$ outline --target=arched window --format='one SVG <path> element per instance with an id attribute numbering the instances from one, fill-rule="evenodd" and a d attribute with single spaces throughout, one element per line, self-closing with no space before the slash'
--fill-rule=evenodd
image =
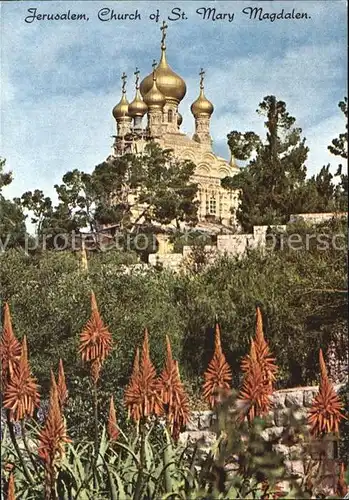
<path id="1" fill-rule="evenodd" d="M 214 194 L 212 192 L 211 196 L 206 198 L 206 214 L 209 215 L 216 215 L 217 211 L 217 204 L 216 199 Z"/>
<path id="2" fill-rule="evenodd" d="M 215 215 L 216 213 L 217 207 L 216 200 L 214 196 L 215 195 L 212 195 L 209 202 L 209 212 L 211 215 Z"/>
<path id="3" fill-rule="evenodd" d="M 174 110 L 170 109 L 168 111 L 168 122 L 171 123 L 172 123 L 173 119 L 173 111 Z"/>

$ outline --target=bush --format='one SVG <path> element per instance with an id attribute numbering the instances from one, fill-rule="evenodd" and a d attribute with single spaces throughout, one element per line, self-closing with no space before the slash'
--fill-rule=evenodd
<path id="1" fill-rule="evenodd" d="M 43 390 L 47 392 L 49 368 L 63 358 L 68 380 L 75 376 L 85 377 L 85 372 L 75 354 L 80 332 L 89 317 L 91 288 L 95 291 L 101 313 L 112 334 L 117 348 L 109 358 L 102 376 L 102 389 L 106 391 L 115 386 L 123 387 L 128 379 L 136 346 L 142 337 L 144 328 L 148 327 L 154 363 L 158 368 L 162 363 L 165 334 L 170 334 L 174 352 L 184 372 L 184 380 L 194 392 L 212 354 L 214 324 L 216 316 L 221 325 L 223 346 L 234 375 L 234 385 L 239 381 L 239 364 L 254 329 L 255 306 L 260 305 L 262 309 L 266 336 L 280 367 L 279 388 L 311 384 L 316 381 L 318 370 L 318 351 L 320 346 L 325 350 L 332 340 L 336 346 L 347 345 L 347 330 L 346 259 L 345 251 L 331 249 L 327 251 L 305 250 L 292 251 L 287 250 L 262 253 L 254 251 L 241 260 L 225 257 L 221 258 L 209 267 L 197 273 L 177 274 L 164 270 L 160 271 L 151 268 L 126 272 L 122 264 L 135 262 L 135 256 L 114 251 L 92 255 L 89 260 L 89 273 L 83 272 L 78 264 L 80 256 L 67 252 L 47 252 L 29 257 L 17 251 L 5 252 L 0 258 L 0 297 L 10 303 L 15 329 L 20 339 L 26 333 L 33 367 Z M 337 232 L 339 228 L 326 225 L 317 232 Z M 343 348 L 338 348 L 337 357 L 343 356 Z"/>

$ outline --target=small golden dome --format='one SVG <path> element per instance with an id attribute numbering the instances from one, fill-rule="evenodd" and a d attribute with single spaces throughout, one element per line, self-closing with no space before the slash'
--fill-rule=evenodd
<path id="1" fill-rule="evenodd" d="M 177 117 L 177 123 L 179 127 L 182 123 L 183 121 L 183 119 L 182 115 L 178 112 Z"/>
<path id="2" fill-rule="evenodd" d="M 201 78 L 200 83 L 200 94 L 198 98 L 194 102 L 191 106 L 191 111 L 194 117 L 203 116 L 211 116 L 214 110 L 213 104 L 205 97 L 204 92 L 204 88 L 203 81 L 205 72 L 202 69 L 200 73 Z"/>
<path id="3" fill-rule="evenodd" d="M 127 77 L 125 73 L 123 73 L 121 77 L 122 82 L 122 96 L 120 101 L 113 109 L 112 113 L 116 121 L 128 120 L 130 117 L 128 113 L 129 102 L 127 101 L 125 88 L 126 86 L 126 81 Z"/>
<path id="4" fill-rule="evenodd" d="M 213 104 L 205 97 L 203 89 L 200 89 L 200 94 L 198 98 L 191 106 L 191 111 L 194 116 L 195 117 L 204 115 L 211 116 L 214 110 Z"/>
<path id="5" fill-rule="evenodd" d="M 154 70 L 153 79 L 153 84 L 150 90 L 146 93 L 144 97 L 144 101 L 150 110 L 151 109 L 158 109 L 162 110 L 166 102 L 166 98 L 165 97 L 160 91 L 157 86 L 157 75 L 155 75 L 155 71 Z"/>
<path id="6" fill-rule="evenodd" d="M 162 28 L 163 34 L 161 46 L 161 59 L 156 69 L 157 79 L 157 85 L 159 90 L 165 97 L 167 101 L 174 101 L 178 104 L 184 97 L 186 93 L 186 85 L 183 79 L 172 70 L 168 64 L 166 58 L 166 50 L 165 41 L 166 33 L 165 31 L 167 27 L 165 23 Z M 140 88 L 143 99 L 152 86 L 152 74 L 145 77 L 141 83 Z"/>
<path id="7" fill-rule="evenodd" d="M 143 100 L 139 91 L 137 88 L 135 97 L 128 107 L 128 113 L 131 117 L 135 118 L 136 117 L 143 117 L 146 113 L 148 109 L 148 108 L 146 104 Z"/>
<path id="8" fill-rule="evenodd" d="M 116 121 L 121 120 L 122 120 L 126 118 L 130 118 L 128 114 L 129 103 L 128 102 L 125 94 L 123 94 L 121 99 L 119 103 L 114 107 L 112 113 Z"/>

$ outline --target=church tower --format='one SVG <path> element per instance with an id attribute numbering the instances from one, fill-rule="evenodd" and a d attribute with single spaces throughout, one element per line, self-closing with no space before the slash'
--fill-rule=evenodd
<path id="1" fill-rule="evenodd" d="M 149 135 L 153 138 L 157 137 L 161 137 L 162 133 L 162 125 L 163 109 L 166 103 L 165 96 L 162 94 L 157 85 L 157 77 L 154 63 L 153 72 L 153 81 L 151 89 L 146 93 L 144 97 L 144 101 L 148 108 L 148 131 Z"/>
<path id="2" fill-rule="evenodd" d="M 205 97 L 204 90 L 204 77 L 205 73 L 202 68 L 200 72 L 200 93 L 198 98 L 194 102 L 191 106 L 191 111 L 194 116 L 195 120 L 195 133 L 193 136 L 193 140 L 201 144 L 209 150 L 211 149 L 212 141 L 210 134 L 210 119 L 212 114 L 214 110 L 213 104 Z"/>
<path id="3" fill-rule="evenodd" d="M 128 153 L 142 155 L 149 143 L 154 142 L 162 149 L 171 150 L 173 156 L 176 160 L 193 162 L 196 166 L 191 180 L 198 185 L 197 198 L 199 207 L 198 216 L 202 228 L 210 227 L 210 224 L 223 224 L 228 226 L 237 223 L 231 209 L 238 206 L 238 191 L 228 191 L 222 187 L 221 180 L 228 176 L 236 175 L 240 170 L 233 157 L 229 162 L 213 152 L 210 130 L 210 123 L 215 106 L 205 97 L 204 80 L 205 72 L 201 68 L 199 95 L 190 108 L 195 120 L 195 133 L 191 138 L 181 130 L 182 117 L 179 111 L 179 106 L 186 94 L 187 88 L 184 79 L 174 72 L 168 63 L 166 49 L 167 23 L 164 21 L 161 27 L 161 49 L 159 62 L 153 61 L 152 72 L 140 82 L 139 73 L 137 67 L 135 73 L 135 94 L 133 100 L 129 103 L 126 97 L 126 74 L 122 74 L 122 96 L 120 102 L 112 109 L 117 126 L 117 131 L 110 160 Z M 126 194 L 132 198 L 133 193 Z"/>

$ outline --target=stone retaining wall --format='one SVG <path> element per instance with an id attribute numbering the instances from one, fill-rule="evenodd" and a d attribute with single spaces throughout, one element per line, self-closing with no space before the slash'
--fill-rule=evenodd
<path id="1" fill-rule="evenodd" d="M 304 458 L 309 459 L 311 455 L 305 456 L 303 444 L 294 443 L 288 437 L 287 429 L 293 418 L 300 424 L 306 425 L 307 413 L 318 390 L 318 386 L 310 386 L 276 391 L 273 395 L 273 409 L 266 418 L 267 426 L 263 433 L 266 440 L 273 440 L 273 449 L 284 456 L 286 469 L 288 478 L 299 481 L 305 476 L 305 465 Z M 199 456 L 205 456 L 216 439 L 216 435 L 213 431 L 214 415 L 211 411 L 194 411 L 191 416 L 191 420 L 179 438 L 182 443 L 199 442 Z M 338 469 L 337 459 L 338 449 L 338 442 L 329 439 L 322 445 L 326 455 L 326 470 L 322 473 L 321 485 L 330 494 L 335 486 L 333 482 L 333 476 L 337 477 Z M 312 457 L 318 457 L 320 443 L 314 442 Z M 337 393 L 341 386 L 335 386 Z M 283 487 L 287 489 L 288 483 Z"/>

